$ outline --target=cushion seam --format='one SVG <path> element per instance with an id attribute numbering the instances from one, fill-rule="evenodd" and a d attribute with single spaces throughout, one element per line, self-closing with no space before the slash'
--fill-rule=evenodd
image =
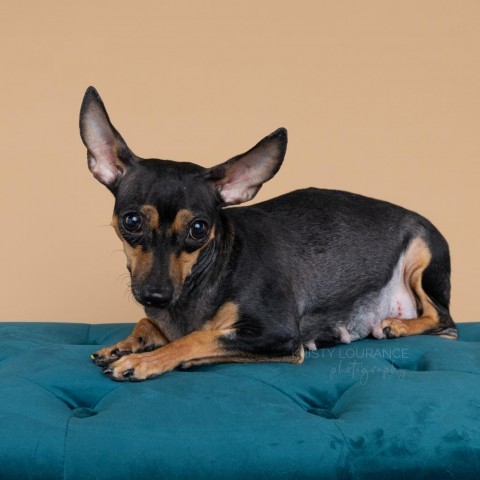
<path id="1" fill-rule="evenodd" d="M 66 450 L 68 433 L 70 422 L 73 417 L 74 416 L 70 415 L 67 422 L 65 431 L 64 442 L 63 462 L 63 480 L 65 480 L 66 476 Z"/>

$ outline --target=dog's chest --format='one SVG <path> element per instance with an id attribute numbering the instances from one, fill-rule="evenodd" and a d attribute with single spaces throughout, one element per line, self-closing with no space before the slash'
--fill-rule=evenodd
<path id="1" fill-rule="evenodd" d="M 166 310 L 150 309 L 146 308 L 145 311 L 149 319 L 153 321 L 170 342 L 201 329 L 203 322 L 198 320 L 199 317 L 198 312 L 190 311 L 191 309 L 185 310 L 178 310 L 171 312 Z"/>

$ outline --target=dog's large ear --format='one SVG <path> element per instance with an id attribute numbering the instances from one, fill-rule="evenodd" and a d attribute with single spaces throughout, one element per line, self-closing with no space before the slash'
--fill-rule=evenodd
<path id="1" fill-rule="evenodd" d="M 134 156 L 117 130 L 113 127 L 101 98 L 95 88 L 89 86 L 84 96 L 80 113 L 80 132 L 82 140 L 87 149 L 88 166 L 95 178 L 105 185 L 111 190 L 115 190 L 133 160 Z"/>
<path id="2" fill-rule="evenodd" d="M 287 129 L 279 128 L 262 140 L 247 152 L 234 157 L 226 162 L 209 169 L 207 173 L 207 178 L 212 181 L 223 205 L 235 205 L 251 200 L 257 193 L 263 184 L 275 175 L 283 162 L 287 146 Z"/>

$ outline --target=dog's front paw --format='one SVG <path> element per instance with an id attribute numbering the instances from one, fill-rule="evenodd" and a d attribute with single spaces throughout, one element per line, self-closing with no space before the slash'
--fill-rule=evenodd
<path id="1" fill-rule="evenodd" d="M 107 347 L 96 352 L 91 355 L 91 357 L 96 365 L 102 367 L 102 368 L 107 366 L 113 362 L 119 359 L 121 356 L 130 354 L 132 351 L 125 350 L 121 350 L 115 345 L 113 346 Z"/>
<path id="2" fill-rule="evenodd" d="M 407 335 L 407 328 L 405 324 L 402 320 L 398 319 L 387 319 L 382 322 L 381 327 L 386 337 L 390 339 L 399 337 Z"/>
<path id="3" fill-rule="evenodd" d="M 158 376 L 166 371 L 171 369 L 159 359 L 144 353 L 145 354 L 133 354 L 123 357 L 108 365 L 104 369 L 104 374 L 113 380 L 118 381 L 141 381 Z"/>
<path id="4" fill-rule="evenodd" d="M 156 346 L 152 344 L 148 344 L 144 338 L 140 337 L 129 337 L 129 338 L 112 346 L 104 348 L 92 354 L 91 357 L 96 365 L 104 368 L 124 356 L 140 352 L 146 352 L 154 350 Z"/>

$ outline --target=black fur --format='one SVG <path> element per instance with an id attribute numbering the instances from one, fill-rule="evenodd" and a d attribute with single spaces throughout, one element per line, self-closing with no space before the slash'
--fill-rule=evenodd
<path id="1" fill-rule="evenodd" d="M 262 355 L 272 357 L 298 354 L 302 344 L 313 342 L 319 347 L 340 342 L 339 327 L 343 326 L 360 338 L 370 333 L 356 316 L 356 309 L 373 301 L 390 280 L 400 257 L 414 238 L 421 237 L 429 247 L 433 259 L 423 275 L 423 288 L 439 312 L 441 324 L 429 333 L 457 330 L 449 313 L 450 287 L 450 261 L 447 243 L 435 227 L 420 215 L 389 203 L 346 192 L 311 188 L 296 191 L 252 206 L 223 208 L 226 199 L 221 181 L 230 167 L 259 146 L 264 149 L 265 142 L 277 142 L 278 146 L 272 155 L 279 158 L 253 190 L 257 189 L 279 169 L 286 147 L 286 130 L 279 129 L 251 150 L 213 169 L 207 169 L 195 164 L 158 160 L 144 160 L 134 156 L 116 130 L 113 130 L 123 156 L 114 181 L 107 185 L 115 195 L 115 214 L 120 219 L 128 212 L 139 212 L 143 205 L 152 205 L 159 211 L 160 232 L 144 232 L 140 237 L 123 232 L 129 244 L 154 252 L 154 263 L 149 277 L 132 286 L 135 297 L 142 303 L 142 288 L 166 288 L 170 282 L 167 259 L 184 251 L 193 252 L 201 245 L 189 244 L 184 237 L 165 235 L 179 210 L 186 209 L 215 229 L 215 237 L 200 254 L 180 293 L 166 308 L 145 307 L 147 315 L 170 334 L 171 340 L 198 330 L 227 302 L 234 302 L 239 307 L 239 318 L 235 325 L 236 334 L 221 340 L 229 350 L 249 355 Z M 81 110 L 83 116 L 91 100 L 89 96 Z"/>
<path id="2" fill-rule="evenodd" d="M 249 353 L 284 354 L 298 348 L 302 341 L 314 339 L 318 346 L 339 342 L 337 330 L 339 325 L 347 326 L 354 304 L 362 297 L 374 296 L 387 284 L 402 252 L 416 235 L 424 238 L 432 251 L 432 260 L 423 277 L 425 290 L 442 314 L 443 328 L 454 326 L 448 311 L 450 292 L 450 264 L 447 244 L 436 228 L 427 220 L 415 213 L 389 203 L 346 192 L 311 188 L 297 191 L 248 207 L 219 208 L 213 188 L 204 179 L 198 167 L 187 164 L 150 160 L 139 162 L 138 168 L 118 191 L 115 213 L 120 216 L 135 205 L 135 199 L 141 199 L 141 204 L 155 204 L 165 228 L 172 221 L 179 209 L 186 208 L 207 219 L 216 227 L 215 243 L 202 252 L 186 284 L 184 294 L 170 310 L 178 337 L 200 328 L 227 300 L 239 303 L 241 316 L 237 326 L 238 336 L 226 341 L 230 347 Z M 147 247 L 168 255 L 174 246 L 165 247 L 160 237 L 156 243 Z M 167 272 L 158 270 L 152 275 L 160 282 Z M 146 311 L 153 318 L 158 316 L 153 308 Z"/>

